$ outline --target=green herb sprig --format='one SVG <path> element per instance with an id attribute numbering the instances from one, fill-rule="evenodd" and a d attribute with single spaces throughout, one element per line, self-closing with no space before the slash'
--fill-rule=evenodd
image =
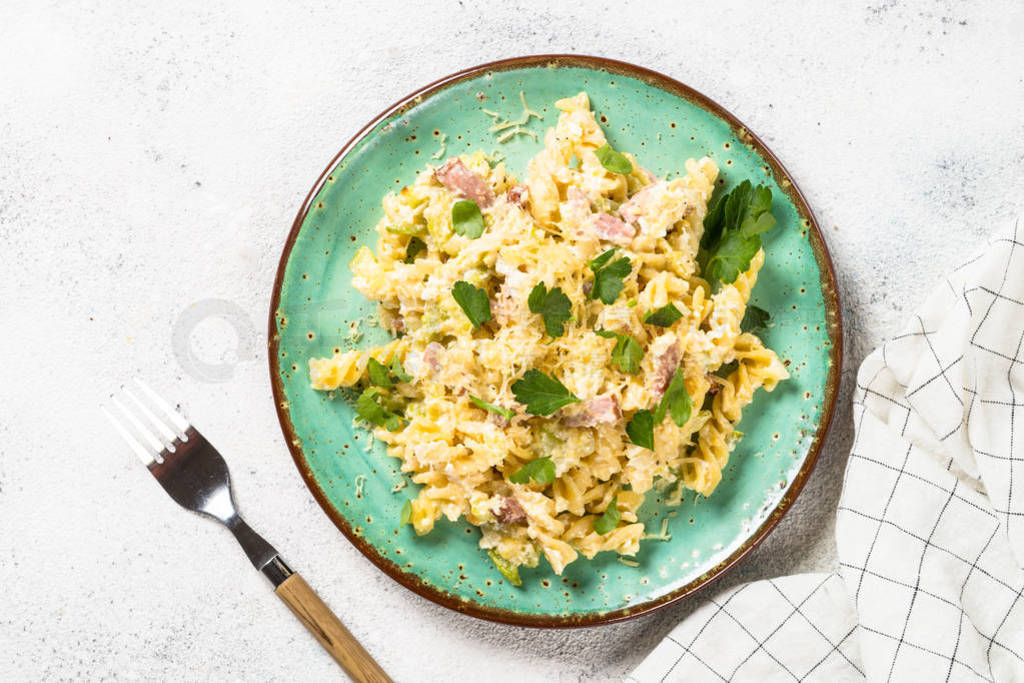
<path id="1" fill-rule="evenodd" d="M 526 412 L 535 415 L 549 415 L 569 404 L 579 402 L 579 398 L 567 389 L 562 383 L 538 370 L 532 368 L 510 386 L 517 401 L 526 405 Z"/>
<path id="2" fill-rule="evenodd" d="M 675 322 L 683 317 L 682 312 L 671 302 L 660 308 L 646 313 L 643 319 L 643 323 L 668 328 Z"/>
<path id="3" fill-rule="evenodd" d="M 602 165 L 605 169 L 613 173 L 622 174 L 628 174 L 633 172 L 633 165 L 631 161 L 621 153 L 614 150 L 609 144 L 606 143 L 595 150 L 595 154 Z"/>
<path id="4" fill-rule="evenodd" d="M 532 479 L 535 483 L 548 484 L 553 482 L 555 478 L 555 465 L 550 457 L 541 457 L 526 463 L 518 470 L 509 477 L 509 481 L 519 484 L 526 484 Z"/>
<path id="5" fill-rule="evenodd" d="M 384 427 L 389 431 L 396 431 L 402 427 L 403 417 L 389 406 L 385 405 L 386 393 L 381 387 L 371 386 L 364 390 L 356 400 L 356 413 L 358 418 L 376 426 Z"/>
<path id="6" fill-rule="evenodd" d="M 635 375 L 639 370 L 639 366 L 644 354 L 644 350 L 637 340 L 629 334 L 617 333 L 605 330 L 594 330 L 595 334 L 607 338 L 616 338 L 616 343 L 612 351 L 611 363 L 622 372 Z"/>
<path id="7" fill-rule="evenodd" d="M 767 311 L 755 305 L 749 304 L 746 309 L 745 313 L 740 326 L 742 332 L 746 332 L 757 333 L 766 329 L 769 325 L 771 321 L 771 314 Z"/>
<path id="8" fill-rule="evenodd" d="M 452 222 L 455 233 L 473 239 L 479 238 L 483 233 L 485 226 L 482 214 L 476 202 L 469 200 L 459 200 L 454 203 L 452 209 Z"/>
<path id="9" fill-rule="evenodd" d="M 611 262 L 611 259 L 617 248 L 612 248 L 590 261 L 588 265 L 594 273 L 594 283 L 588 295 L 590 299 L 597 299 L 608 305 L 613 304 L 623 290 L 624 280 L 632 271 L 631 263 L 626 256 Z"/>
<path id="10" fill-rule="evenodd" d="M 531 313 L 542 315 L 546 333 L 553 338 L 560 337 L 564 332 L 564 323 L 572 318 L 571 307 L 571 301 L 559 286 L 548 290 L 544 282 L 538 282 L 531 291 L 528 298 L 528 306 Z"/>
<path id="11" fill-rule="evenodd" d="M 507 419 L 511 419 L 515 416 L 515 412 L 510 409 L 499 406 L 488 402 L 475 396 L 471 395 L 468 397 L 473 404 L 482 409 L 499 415 Z"/>
<path id="12" fill-rule="evenodd" d="M 603 514 L 594 523 L 593 528 L 599 535 L 604 535 L 615 529 L 621 519 L 621 514 L 617 508 L 617 495 L 612 497 Z"/>
<path id="13" fill-rule="evenodd" d="M 761 234 L 771 229 L 776 223 L 775 217 L 771 214 L 772 194 L 770 189 L 760 185 L 753 187 L 749 180 L 745 180 L 717 201 L 709 210 L 704 222 L 704 230 L 697 259 L 706 280 L 728 284 L 734 282 L 738 275 L 749 268 L 750 262 L 762 246 Z"/>
<path id="14" fill-rule="evenodd" d="M 692 409 L 691 399 L 686 390 L 682 367 L 678 367 L 654 414 L 655 425 L 664 419 L 666 413 L 670 415 L 673 421 L 677 426 L 681 427 L 689 420 Z"/>
<path id="15" fill-rule="evenodd" d="M 465 313 L 475 330 L 479 328 L 482 324 L 492 319 L 489 298 L 484 290 L 476 287 L 467 282 L 459 280 L 455 283 L 452 290 L 453 297 Z"/>
<path id="16" fill-rule="evenodd" d="M 636 411 L 630 421 L 626 426 L 626 431 L 630 441 L 634 444 L 653 451 L 654 449 L 654 415 L 648 410 L 643 409 Z"/>

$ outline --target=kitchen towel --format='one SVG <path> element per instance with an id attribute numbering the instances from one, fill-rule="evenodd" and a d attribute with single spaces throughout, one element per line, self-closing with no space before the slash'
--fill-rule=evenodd
<path id="1" fill-rule="evenodd" d="M 806 574 L 749 583 L 716 596 L 676 627 L 630 675 L 631 681 L 974 681 L 1024 680 L 1024 320 L 1024 229 L 1020 221 L 996 235 L 981 254 L 953 272 L 934 292 L 901 332 L 867 357 L 858 371 L 853 410 L 856 434 L 848 462 L 836 522 L 838 570 L 830 574 Z"/>

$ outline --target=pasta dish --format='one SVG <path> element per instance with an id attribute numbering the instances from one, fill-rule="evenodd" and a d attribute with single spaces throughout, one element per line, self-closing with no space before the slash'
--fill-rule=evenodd
<path id="1" fill-rule="evenodd" d="M 464 519 L 481 529 L 480 543 L 511 583 L 519 584 L 519 566 L 536 567 L 542 555 L 558 575 L 581 554 L 588 559 L 605 550 L 633 557 L 646 533 L 637 513 L 651 487 L 671 485 L 711 496 L 742 433 L 735 428 L 758 387 L 770 391 L 788 375 L 783 363 L 755 334 L 769 314 L 747 304 L 765 256 L 760 237 L 774 226 L 770 189 L 746 181 L 715 193 L 719 169 L 710 157 L 685 161 L 685 174 L 663 180 L 641 166 L 631 154 L 613 149 L 598 124 L 585 92 L 556 102 L 560 115 L 520 183 L 501 162 L 481 152 L 452 157 L 421 172 L 413 184 L 385 197 L 376 250 L 361 246 L 350 265 L 355 289 L 378 304 L 379 322 L 393 334 L 390 343 L 309 360 L 312 388 L 341 393 L 354 400 L 357 414 L 420 488 L 402 513 L 418 534 L 428 534 L 440 518 Z"/>

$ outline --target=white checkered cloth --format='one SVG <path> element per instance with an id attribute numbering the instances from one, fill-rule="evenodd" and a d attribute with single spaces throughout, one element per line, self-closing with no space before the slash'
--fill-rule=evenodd
<path id="1" fill-rule="evenodd" d="M 868 357 L 859 370 L 854 405 L 856 436 L 848 464 L 837 519 L 838 572 L 831 574 L 800 575 L 747 584 L 718 595 L 674 629 L 628 678 L 633 681 L 900 681 L 1024 681 L 1024 383 L 1024 229 L 1019 222 L 992 240 L 984 253 L 955 271 L 935 292 L 902 332 Z"/>

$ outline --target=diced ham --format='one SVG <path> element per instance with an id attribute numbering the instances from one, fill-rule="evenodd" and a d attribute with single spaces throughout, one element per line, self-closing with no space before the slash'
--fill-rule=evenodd
<path id="1" fill-rule="evenodd" d="M 434 342 L 430 342 L 425 348 L 422 355 L 422 362 L 425 367 L 434 373 L 438 372 L 441 368 L 441 361 L 445 351 L 444 347 L 440 343 Z"/>
<path id="2" fill-rule="evenodd" d="M 635 194 L 618 208 L 620 215 L 624 221 L 631 223 L 635 222 L 645 211 L 651 201 L 667 184 L 663 181 L 659 181 L 645 187 Z"/>
<path id="3" fill-rule="evenodd" d="M 520 185 L 515 185 L 508 190 L 507 197 L 508 202 L 516 205 L 520 207 L 524 207 L 529 195 L 528 189 L 526 185 L 518 184 Z"/>
<path id="4" fill-rule="evenodd" d="M 566 416 L 561 420 L 566 426 L 577 427 L 593 427 L 599 424 L 606 424 L 613 423 L 622 417 L 617 397 L 612 394 L 605 394 L 586 401 L 578 412 Z"/>
<path id="5" fill-rule="evenodd" d="M 664 394 L 674 375 L 679 365 L 681 358 L 681 351 L 678 343 L 674 342 L 661 353 L 655 357 L 654 366 L 654 376 L 652 382 L 651 389 L 652 393 L 659 397 Z"/>
<path id="6" fill-rule="evenodd" d="M 490 206 L 494 200 L 493 192 L 487 182 L 478 175 L 470 170 L 456 157 L 451 157 L 434 172 L 435 178 L 443 185 L 449 189 L 462 195 L 468 199 L 473 200 L 482 209 Z"/>
<path id="7" fill-rule="evenodd" d="M 524 522 L 528 519 L 525 511 L 516 499 L 511 497 L 505 497 L 495 515 L 497 522 L 505 526 Z"/>
<path id="8" fill-rule="evenodd" d="M 596 215 L 594 222 L 595 231 L 598 237 L 602 240 L 614 243 L 620 246 L 628 246 L 632 241 L 636 234 L 636 230 L 633 226 L 629 225 L 607 213 L 602 212 Z"/>

